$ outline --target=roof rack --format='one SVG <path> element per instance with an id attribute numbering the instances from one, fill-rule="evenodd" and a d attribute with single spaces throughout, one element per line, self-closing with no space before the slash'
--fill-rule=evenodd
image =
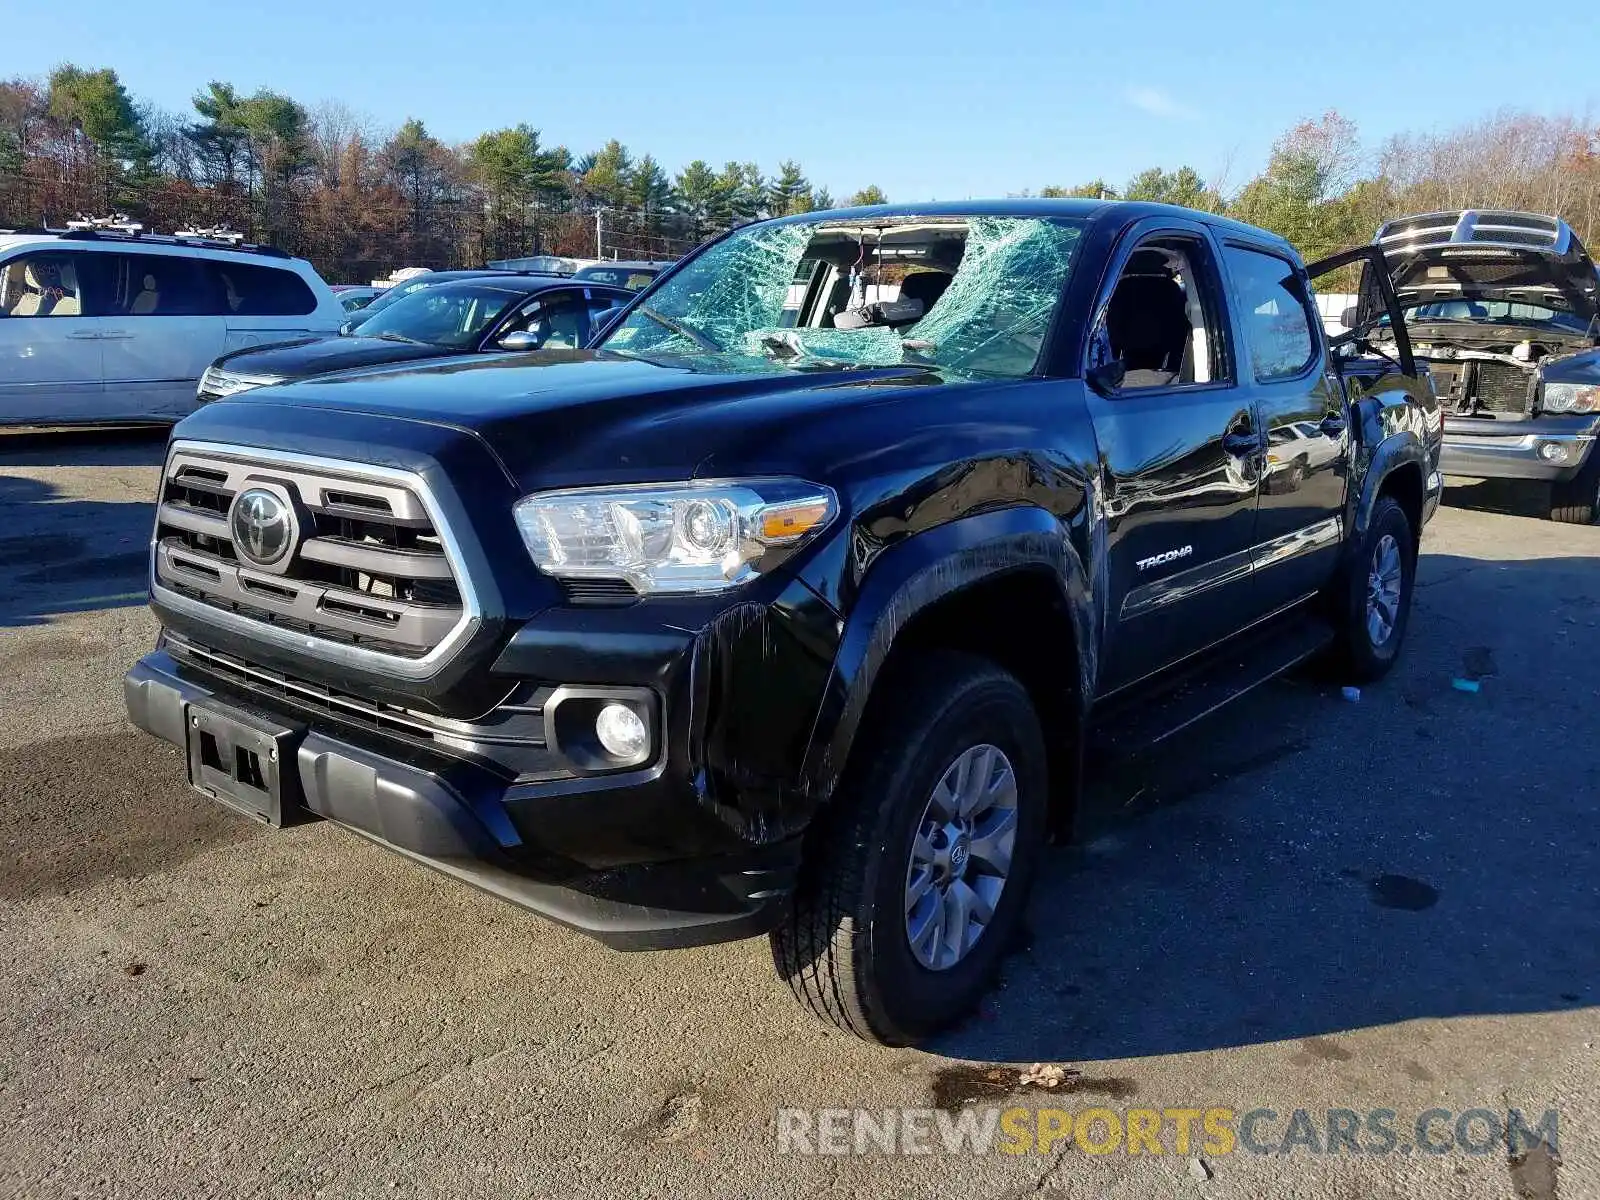
<path id="1" fill-rule="evenodd" d="M 65 228 L 34 227 L 3 231 L 15 234 L 52 236 L 62 240 L 93 241 L 131 241 L 167 245 L 190 245 L 279 258 L 293 257 L 279 247 L 245 242 L 243 234 L 224 226 L 185 229 L 170 235 L 147 233 L 142 224 L 120 214 L 96 218 L 81 215 L 67 222 Z"/>
<path id="2" fill-rule="evenodd" d="M 88 217 L 80 213 L 76 218 L 67 222 L 66 229 L 70 232 L 104 231 L 121 233 L 135 238 L 144 231 L 144 225 L 122 214 L 114 214 L 104 217 Z"/>
<path id="3" fill-rule="evenodd" d="M 237 246 L 244 244 L 244 235 L 224 225 L 175 231 L 173 237 L 180 240 L 200 240 Z"/>

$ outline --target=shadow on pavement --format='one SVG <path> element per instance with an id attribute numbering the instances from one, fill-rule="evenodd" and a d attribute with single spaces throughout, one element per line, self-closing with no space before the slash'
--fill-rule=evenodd
<path id="1" fill-rule="evenodd" d="M 1442 499 L 1446 505 L 1464 509 L 1544 519 L 1550 514 L 1551 492 L 1548 485 L 1535 482 L 1493 479 L 1470 482 L 1449 480 Z"/>
<path id="2" fill-rule="evenodd" d="M 171 425 L 136 425 L 124 427 L 100 427 L 42 430 L 34 428 L 0 428 L 0 474 L 10 467 L 70 466 L 77 467 L 108 466 L 157 466 L 162 461 Z"/>
<path id="3" fill-rule="evenodd" d="M 1600 755 L 1600 557 L 1503 562 L 1425 553 L 1405 658 L 1389 678 L 1347 703 L 1337 688 L 1308 676 L 1278 681 L 1163 745 L 1160 755 L 1091 782 L 1091 835 L 1083 845 L 1051 850 L 1030 904 L 1029 943 L 1015 953 L 981 1014 L 934 1047 L 957 1058 L 1015 1062 L 1120 1059 L 1314 1036 L 1426 1017 L 1542 1011 L 1600 1004 Z M 1457 690 L 1456 678 L 1478 683 L 1478 692 Z"/>
<path id="4" fill-rule="evenodd" d="M 149 537 L 154 517 L 154 504 L 62 498 L 52 483 L 6 473 L 0 460 L 0 576 L 6 583 L 0 590 L 0 627 L 42 624 L 55 614 L 138 605 L 145 603 Z"/>

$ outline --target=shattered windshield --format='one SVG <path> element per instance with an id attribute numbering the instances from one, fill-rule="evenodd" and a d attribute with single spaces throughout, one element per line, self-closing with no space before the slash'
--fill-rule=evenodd
<path id="1" fill-rule="evenodd" d="M 751 226 L 706 249 L 644 300 L 600 347 L 632 356 L 713 359 L 723 367 L 764 364 L 861 366 L 924 365 L 984 375 L 1020 377 L 1033 372 L 1070 272 L 1082 225 L 1068 220 L 976 216 L 957 218 L 901 218 L 860 221 L 830 220 Z"/>

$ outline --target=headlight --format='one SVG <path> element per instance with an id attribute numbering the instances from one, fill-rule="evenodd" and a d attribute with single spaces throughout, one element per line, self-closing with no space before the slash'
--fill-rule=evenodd
<path id="1" fill-rule="evenodd" d="M 1542 411 L 1549 413 L 1581 413 L 1600 412 L 1600 384 L 1587 384 L 1548 382 L 1543 386 Z"/>
<path id="2" fill-rule="evenodd" d="M 273 376 L 247 375 L 232 372 L 212 366 L 206 369 L 201 378 L 198 390 L 201 399 L 220 399 L 262 386 L 282 382 L 281 378 Z"/>
<path id="3" fill-rule="evenodd" d="M 625 580 L 642 594 L 722 591 L 769 570 L 822 529 L 837 513 L 836 495 L 826 487 L 794 479 L 712 480 L 674 484 L 575 489 L 534 494 L 516 503 L 515 521 L 537 567 L 555 577 Z"/>

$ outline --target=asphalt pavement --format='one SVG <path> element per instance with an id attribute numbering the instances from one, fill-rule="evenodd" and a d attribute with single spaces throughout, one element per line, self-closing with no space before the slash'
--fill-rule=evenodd
<path id="1" fill-rule="evenodd" d="M 774 978 L 764 940 L 665 954 L 622 955 L 399 860 L 325 822 L 269 833 L 190 792 L 176 751 L 131 729 L 120 710 L 120 675 L 155 637 L 141 582 L 161 445 L 147 436 L 0 438 L 0 1196 L 1020 1197 L 1578 1198 L 1600 1196 L 1600 534 L 1532 519 L 1492 488 L 1461 489 L 1427 531 L 1406 657 L 1391 677 L 1351 700 L 1313 671 L 1273 683 L 1181 736 L 1160 757 L 1096 777 L 1090 840 L 1049 851 L 1022 940 L 983 1011 L 927 1052 L 878 1049 L 831 1032 L 804 1015 Z M 778 1148 L 778 1109 L 1013 1109 L 1271 1110 L 1251 1139 L 1269 1152 L 1089 1153 L 1070 1138 L 1043 1154 L 808 1155 Z M 1559 1143 L 1513 1150 L 1490 1135 L 1431 1154 L 1408 1139 L 1417 1113 L 1515 1110 L 1559 1114 Z M 1327 1110 L 1397 1113 L 1398 1147 L 1331 1152 Z M 1064 1068 L 1054 1090 L 1021 1081 L 1035 1061 Z M 1299 1108 L 1319 1130 L 1316 1149 L 1288 1135 Z"/>

